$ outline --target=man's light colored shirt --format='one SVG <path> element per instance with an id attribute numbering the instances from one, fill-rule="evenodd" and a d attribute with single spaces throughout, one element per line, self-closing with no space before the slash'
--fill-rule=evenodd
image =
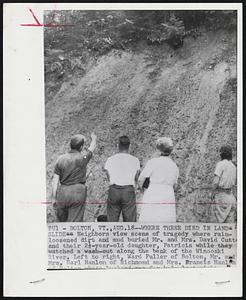
<path id="1" fill-rule="evenodd" d="M 232 188 L 232 186 L 236 185 L 236 168 L 234 164 L 230 161 L 225 159 L 217 163 L 216 168 L 214 174 L 220 177 L 219 186 L 220 187 L 226 189 Z"/>
<path id="2" fill-rule="evenodd" d="M 123 186 L 126 185 L 135 185 L 135 177 L 138 170 L 140 170 L 140 164 L 139 159 L 127 153 L 118 153 L 108 158 L 105 164 L 104 168 L 108 171 L 110 178 L 110 185 L 114 184 Z"/>

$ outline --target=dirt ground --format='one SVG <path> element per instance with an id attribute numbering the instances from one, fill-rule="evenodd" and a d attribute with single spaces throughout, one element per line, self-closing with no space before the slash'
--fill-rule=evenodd
<path id="1" fill-rule="evenodd" d="M 55 94 L 49 90 L 51 78 L 46 74 L 46 151 L 47 173 L 47 200 L 50 196 L 50 183 L 53 173 L 54 164 L 58 156 L 68 151 L 71 134 L 81 133 L 89 137 L 92 130 L 98 135 L 98 146 L 93 158 L 88 167 L 88 194 L 85 221 L 94 221 L 99 214 L 105 213 L 106 204 L 94 204 L 94 202 L 106 202 L 108 184 L 102 168 L 107 158 L 117 151 L 116 146 L 118 135 L 127 134 L 131 140 L 131 153 L 139 158 L 143 166 L 155 151 L 154 141 L 160 136 L 170 136 L 175 144 L 172 156 L 180 169 L 179 189 L 176 194 L 178 222 L 193 222 L 206 221 L 206 204 L 209 200 L 206 186 L 211 182 L 215 165 L 219 159 L 218 148 L 226 142 L 232 146 L 236 158 L 237 127 L 236 121 L 237 111 L 236 92 L 237 88 L 236 71 L 236 32 L 219 31 L 215 33 L 204 33 L 196 39 L 186 37 L 183 47 L 176 50 L 171 49 L 168 45 L 154 46 L 139 44 L 135 48 L 124 51 L 114 50 L 91 64 L 83 74 L 66 77 Z M 47 212 L 47 222 L 55 221 L 54 209 L 48 205 Z M 141 199 L 142 195 L 138 193 L 137 198 Z"/>

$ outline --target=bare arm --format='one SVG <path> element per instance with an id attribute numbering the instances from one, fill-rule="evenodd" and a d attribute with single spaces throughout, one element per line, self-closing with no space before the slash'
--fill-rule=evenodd
<path id="1" fill-rule="evenodd" d="M 89 151 L 94 152 L 94 151 L 96 147 L 96 141 L 97 137 L 93 132 L 91 135 L 91 143 L 88 149 Z"/>
<path id="2" fill-rule="evenodd" d="M 141 190 L 141 186 L 140 186 L 138 181 L 141 171 L 142 170 L 138 170 L 136 173 L 135 178 L 135 182 L 136 188 Z"/>
<path id="3" fill-rule="evenodd" d="M 211 196 L 210 194 L 211 199 L 213 199 L 215 194 L 215 191 L 218 186 L 220 178 L 219 176 L 215 175 L 211 186 Z"/>
<path id="4" fill-rule="evenodd" d="M 138 177 L 138 183 L 141 189 L 142 189 L 144 183 L 146 178 L 150 177 L 151 171 L 149 167 L 149 161 L 148 161 L 142 171 L 142 173 L 141 171 Z"/>
<path id="5" fill-rule="evenodd" d="M 142 189 L 144 181 L 145 181 L 146 177 L 144 176 L 139 176 L 138 181 L 138 183 L 141 189 Z"/>
<path id="6" fill-rule="evenodd" d="M 139 169 L 136 173 L 135 178 L 135 182 L 138 183 L 138 179 L 140 175 L 140 171 L 141 172 Z"/>
<path id="7" fill-rule="evenodd" d="M 179 187 L 179 183 L 178 185 L 179 179 L 178 181 L 179 177 L 179 170 L 177 166 L 176 176 L 176 180 L 173 186 L 174 192 L 177 192 Z"/>
<path id="8" fill-rule="evenodd" d="M 107 177 L 107 180 L 110 181 L 110 176 L 108 170 L 106 170 L 103 166 L 103 171 L 104 171 Z"/>
<path id="9" fill-rule="evenodd" d="M 220 178 L 219 176 L 215 175 L 212 183 L 212 191 L 216 191 L 215 190 L 218 186 Z"/>
<path id="10" fill-rule="evenodd" d="M 59 176 L 56 174 L 54 174 L 52 181 L 52 197 L 53 201 L 55 199 L 58 186 L 59 182 Z"/>
<path id="11" fill-rule="evenodd" d="M 149 176 L 146 175 L 141 172 L 138 179 L 138 187 L 140 188 L 141 192 L 144 192 L 144 189 L 148 187 L 143 185 L 145 185 L 145 181 L 150 178 L 149 177 Z M 149 181 L 149 179 L 147 183 L 148 185 Z"/>

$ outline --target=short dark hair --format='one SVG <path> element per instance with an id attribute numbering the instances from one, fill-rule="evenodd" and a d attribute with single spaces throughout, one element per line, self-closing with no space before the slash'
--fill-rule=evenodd
<path id="1" fill-rule="evenodd" d="M 130 145 L 130 140 L 126 135 L 122 135 L 124 136 L 119 137 L 119 149 L 122 150 L 128 150 Z"/>
<path id="2" fill-rule="evenodd" d="M 220 154 L 222 161 L 223 159 L 232 160 L 232 148 L 228 145 L 223 145 L 220 149 Z"/>
<path id="3" fill-rule="evenodd" d="M 82 135 L 75 135 L 71 138 L 70 145 L 71 149 L 73 150 L 77 150 L 79 151 L 84 144 L 84 139 Z"/>

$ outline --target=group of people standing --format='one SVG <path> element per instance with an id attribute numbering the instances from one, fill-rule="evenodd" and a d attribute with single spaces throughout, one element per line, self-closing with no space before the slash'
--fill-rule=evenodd
<path id="1" fill-rule="evenodd" d="M 136 186 L 144 192 L 142 199 L 138 204 L 140 208 L 139 222 L 176 222 L 176 211 L 175 190 L 178 184 L 179 170 L 175 162 L 171 159 L 170 155 L 173 149 L 173 143 L 171 139 L 167 137 L 162 137 L 157 139 L 156 144 L 158 155 L 148 161 L 144 168 L 141 170 L 139 159 L 129 153 L 130 147 L 130 140 L 126 135 L 119 137 L 118 144 L 118 152 L 107 159 L 103 169 L 105 171 L 109 184 L 107 204 L 107 221 L 112 222 L 118 222 L 121 214 L 124 222 L 137 222 Z M 86 139 L 83 135 L 79 134 L 72 136 L 70 143 L 70 151 L 59 157 L 55 165 L 54 176 L 52 182 L 52 198 L 56 207 L 56 214 L 59 222 L 83 222 L 87 194 L 86 179 L 86 169 L 89 162 L 96 147 L 96 135 L 92 132 L 90 145 L 86 153 L 82 152 Z M 232 161 L 232 150 L 230 146 L 223 146 L 220 150 L 221 160 L 217 165 L 214 174 L 214 180 L 211 188 L 214 205 L 211 206 L 211 213 L 218 222 L 235 222 L 236 214 L 236 199 L 232 193 L 232 189 L 236 184 L 236 168 Z"/>

